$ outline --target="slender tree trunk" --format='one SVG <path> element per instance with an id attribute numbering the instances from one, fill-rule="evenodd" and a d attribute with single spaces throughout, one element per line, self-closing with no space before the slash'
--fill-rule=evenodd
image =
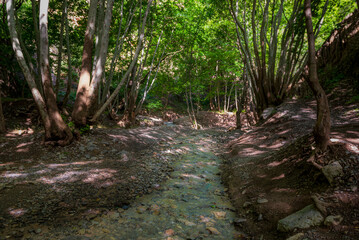
<path id="1" fill-rule="evenodd" d="M 104 24 L 101 34 L 100 46 L 100 50 L 96 65 L 95 73 L 92 79 L 89 89 L 87 99 L 88 114 L 89 112 L 91 116 L 95 111 L 97 104 L 99 85 L 102 79 L 104 72 L 105 65 L 108 51 L 109 36 L 109 32 L 112 18 L 112 13 L 114 2 L 114 0 L 108 0 L 107 2 L 106 13 L 105 17 Z"/>
<path id="2" fill-rule="evenodd" d="M 44 95 L 42 81 L 41 83 L 40 72 L 40 39 L 39 26 L 37 17 L 38 17 L 36 0 L 31 0 L 32 4 L 32 15 L 34 27 L 35 40 L 36 46 L 36 75 L 37 77 L 35 78 L 36 84 L 38 88 L 42 95 Z"/>
<path id="3" fill-rule="evenodd" d="M 69 37 L 69 30 L 68 13 L 67 4 L 65 9 L 66 17 L 66 22 L 65 26 L 66 34 L 66 42 L 68 66 L 67 86 L 66 93 L 63 100 L 62 105 L 63 108 L 65 108 L 67 104 L 71 92 L 72 86 L 72 66 L 71 53 Z M 66 2 L 68 1 L 66 0 L 65 0 Z"/>
<path id="4" fill-rule="evenodd" d="M 57 73 L 56 78 L 55 93 L 57 97 L 58 95 L 60 85 L 61 75 L 61 69 L 62 55 L 63 49 L 64 31 L 66 15 L 67 0 L 63 0 L 62 9 L 62 14 L 60 31 L 59 42 L 58 56 L 57 63 Z"/>
<path id="5" fill-rule="evenodd" d="M 305 9 L 306 25 L 308 37 L 309 57 L 309 78 L 307 81 L 313 92 L 315 96 L 317 103 L 317 120 L 314 129 L 314 136 L 316 143 L 317 147 L 322 151 L 326 151 L 330 138 L 330 113 L 328 101 L 327 97 L 324 91 L 319 82 L 317 71 L 316 55 L 315 46 L 315 41 L 313 29 L 312 21 L 311 0 L 305 0 Z"/>
<path id="6" fill-rule="evenodd" d="M 42 95 L 36 85 L 35 79 L 30 70 L 27 64 L 23 53 L 21 48 L 19 39 L 15 24 L 14 7 L 14 0 L 6 0 L 6 7 L 8 19 L 8 24 L 11 40 L 12 46 L 15 53 L 16 58 L 21 68 L 27 82 L 31 90 L 34 99 L 37 106 L 44 125 L 45 131 L 45 139 L 51 138 L 51 132 L 49 131 L 51 127 L 49 116 L 47 112 L 46 105 Z"/>
<path id="7" fill-rule="evenodd" d="M 124 83 L 128 78 L 133 68 L 137 62 L 138 57 L 140 52 L 142 48 L 144 37 L 144 33 L 147 19 L 153 0 L 149 0 L 147 6 L 144 18 L 143 19 L 140 36 L 138 40 L 138 44 L 131 63 L 124 76 L 123 76 L 121 81 L 116 88 L 109 98 L 107 100 L 95 114 L 92 118 L 91 121 L 93 122 L 97 120 L 97 119 L 109 105 L 115 98 L 119 92 Z"/>
<path id="8" fill-rule="evenodd" d="M 87 94 L 90 83 L 91 75 L 91 71 L 92 63 L 91 65 L 92 57 L 93 37 L 94 35 L 98 0 L 91 0 L 90 5 L 88 20 L 85 36 L 83 51 L 82 60 L 82 64 L 81 68 L 79 84 L 77 90 L 76 99 L 74 104 L 74 108 L 72 114 L 72 119 L 76 126 L 81 126 L 86 125 L 87 111 Z"/>
<path id="9" fill-rule="evenodd" d="M 61 116 L 57 105 L 55 92 L 53 91 L 51 77 L 50 73 L 49 56 L 48 33 L 48 12 L 49 0 L 41 0 L 40 3 L 39 21 L 40 37 L 40 52 L 41 56 L 40 60 L 41 72 L 42 79 L 44 86 L 44 93 L 51 126 L 49 130 L 51 133 L 51 138 L 46 140 L 55 140 L 61 145 L 65 145 L 69 144 L 73 140 L 73 136 L 68 126 L 66 125 Z"/>
<path id="10" fill-rule="evenodd" d="M 1 84 L 0 86 L 0 133 L 4 133 L 6 131 L 5 124 L 5 119 L 3 113 L 2 105 L 1 94 Z"/>

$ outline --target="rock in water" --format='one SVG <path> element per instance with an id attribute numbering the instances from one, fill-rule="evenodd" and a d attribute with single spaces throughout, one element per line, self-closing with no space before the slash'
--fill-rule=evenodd
<path id="1" fill-rule="evenodd" d="M 304 238 L 305 234 L 303 233 L 297 233 L 299 234 L 295 234 L 295 235 L 288 238 L 285 240 L 302 240 Z"/>
<path id="2" fill-rule="evenodd" d="M 341 215 L 333 216 L 332 215 L 327 217 L 326 218 L 324 222 L 325 225 L 328 226 L 334 226 L 338 225 L 343 221 L 343 217 Z"/>
<path id="3" fill-rule="evenodd" d="M 325 176 L 328 180 L 331 185 L 333 185 L 334 181 L 335 178 L 338 177 L 342 176 L 344 173 L 343 174 L 343 169 L 339 162 L 336 161 L 322 168 L 322 171 Z"/>
<path id="4" fill-rule="evenodd" d="M 313 226 L 317 226 L 321 224 L 324 220 L 324 219 L 320 212 L 316 209 L 314 205 L 310 205 L 293 214 L 286 217 L 286 218 L 282 219 L 278 222 L 277 229 L 280 231 L 284 232 L 288 232 L 293 230 L 296 228 L 301 229 L 305 229 Z"/>

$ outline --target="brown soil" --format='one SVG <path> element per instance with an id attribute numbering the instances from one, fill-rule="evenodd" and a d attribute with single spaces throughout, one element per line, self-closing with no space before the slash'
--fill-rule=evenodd
<path id="1" fill-rule="evenodd" d="M 343 88 L 339 88 L 330 95 L 333 126 L 331 136 L 332 143 L 327 153 L 320 155 L 314 155 L 314 141 L 311 133 L 315 118 L 315 102 L 311 101 L 295 100 L 288 101 L 277 108 L 275 114 L 259 126 L 246 130 L 243 135 L 227 144 L 228 150 L 224 155 L 226 160 L 223 166 L 223 178 L 227 185 L 235 207 L 240 217 L 247 220 L 238 222 L 238 228 L 247 233 L 248 238 L 259 239 L 285 239 L 296 233 L 279 233 L 276 229 L 279 220 L 293 213 L 314 202 L 313 197 L 321 200 L 318 207 L 324 206 L 324 216 L 341 215 L 344 219 L 339 225 L 330 227 L 322 226 L 314 229 L 298 231 L 305 233 L 304 237 L 311 239 L 356 239 L 359 234 L 359 195 L 358 191 L 359 177 L 359 125 L 358 104 L 348 104 L 348 91 L 338 91 Z M 344 176 L 331 186 L 319 169 L 319 168 L 335 161 L 339 161 L 344 170 Z M 258 203 L 258 199 L 267 199 L 268 203 Z"/>
<path id="2" fill-rule="evenodd" d="M 10 131 L 5 135 L 0 135 L 0 239 L 9 238 L 21 238 L 39 228 L 46 231 L 53 226 L 65 225 L 69 226 L 82 220 L 90 220 L 103 213 L 119 207 L 128 208 L 132 199 L 152 191 L 158 187 L 171 171 L 171 158 L 162 154 L 161 151 L 169 147 L 172 140 L 181 134 L 186 134 L 187 130 L 180 127 L 170 127 L 163 126 L 154 128 L 140 128 L 128 130 L 122 129 L 93 129 L 80 140 L 66 147 L 53 147 L 41 145 L 43 133 L 30 130 L 16 130 Z"/>

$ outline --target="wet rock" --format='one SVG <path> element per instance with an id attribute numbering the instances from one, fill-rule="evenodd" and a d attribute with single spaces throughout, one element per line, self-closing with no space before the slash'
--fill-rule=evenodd
<path id="1" fill-rule="evenodd" d="M 286 232 L 292 231 L 297 228 L 300 229 L 305 229 L 313 226 L 317 226 L 321 224 L 324 220 L 323 216 L 321 214 L 314 206 L 315 205 L 310 205 L 293 214 L 286 217 L 287 218 L 281 219 L 278 223 L 277 228 L 279 231 Z"/>
<path id="2" fill-rule="evenodd" d="M 258 198 L 257 201 L 257 203 L 261 204 L 268 203 L 268 200 L 264 198 Z"/>
<path id="3" fill-rule="evenodd" d="M 302 240 L 304 238 L 305 234 L 303 233 L 300 233 L 296 234 L 286 239 L 287 240 Z"/>
<path id="4" fill-rule="evenodd" d="M 147 209 L 147 207 L 145 206 L 141 206 L 136 209 L 137 213 L 141 214 L 145 212 Z"/>
<path id="5" fill-rule="evenodd" d="M 212 234 L 216 235 L 220 235 L 221 234 L 216 228 L 212 227 L 207 227 L 206 229 Z"/>
<path id="6" fill-rule="evenodd" d="M 221 212 L 223 211 L 219 212 L 212 212 L 216 219 L 225 219 L 226 217 L 226 212 Z"/>
<path id="7" fill-rule="evenodd" d="M 243 218 L 236 218 L 234 221 L 235 225 L 236 223 L 237 225 L 247 221 L 247 219 Z"/>
<path id="8" fill-rule="evenodd" d="M 324 224 L 327 226 L 336 226 L 340 224 L 343 220 L 343 217 L 341 215 L 333 216 L 332 215 L 325 218 L 327 219 L 324 220 Z"/>
<path id="9" fill-rule="evenodd" d="M 155 215 L 159 215 L 160 213 L 160 208 L 157 204 L 153 204 L 152 206 L 151 204 L 150 211 Z"/>
<path id="10" fill-rule="evenodd" d="M 174 230 L 173 229 L 169 229 L 165 231 L 165 235 L 168 236 L 173 236 L 174 234 Z"/>
<path id="11" fill-rule="evenodd" d="M 244 208 L 246 208 L 250 206 L 251 205 L 253 204 L 250 202 L 245 202 L 243 205 Z"/>
<path id="12" fill-rule="evenodd" d="M 328 180 L 331 185 L 333 185 L 335 178 L 338 177 L 343 176 L 343 169 L 339 162 L 337 161 L 336 161 L 322 168 L 322 172 L 324 175 Z"/>

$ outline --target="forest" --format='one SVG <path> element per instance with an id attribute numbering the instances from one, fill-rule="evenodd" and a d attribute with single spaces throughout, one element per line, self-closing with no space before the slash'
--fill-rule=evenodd
<path id="1" fill-rule="evenodd" d="M 359 23 L 358 0 L 135 0 L 2 0 L 0 4 L 0 239 L 217 239 L 356 239 L 359 234 Z"/>

